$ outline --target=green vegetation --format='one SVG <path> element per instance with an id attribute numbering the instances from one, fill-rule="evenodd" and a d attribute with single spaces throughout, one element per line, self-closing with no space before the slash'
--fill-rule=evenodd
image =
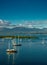
<path id="1" fill-rule="evenodd" d="M 39 37 L 33 36 L 0 36 L 0 38 L 37 38 Z"/>

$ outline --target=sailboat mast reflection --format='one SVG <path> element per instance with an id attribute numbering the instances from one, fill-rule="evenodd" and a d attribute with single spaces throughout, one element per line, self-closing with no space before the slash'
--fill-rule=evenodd
<path id="1" fill-rule="evenodd" d="M 44 46 L 45 42 L 44 37 L 42 40 L 42 43 Z"/>
<path id="2" fill-rule="evenodd" d="M 15 65 L 16 54 L 14 53 L 9 54 L 11 53 L 7 53 L 8 57 L 8 65 L 13 64 L 11 65 Z M 11 58 L 12 58 L 12 59 L 11 60 Z"/>
<path id="3" fill-rule="evenodd" d="M 13 54 L 13 60 L 12 64 L 15 65 L 15 54 Z"/>

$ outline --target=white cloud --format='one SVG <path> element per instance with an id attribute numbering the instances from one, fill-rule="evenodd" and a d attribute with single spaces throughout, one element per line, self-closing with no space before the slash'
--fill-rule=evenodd
<path id="1" fill-rule="evenodd" d="M 31 28 L 47 28 L 47 20 L 15 20 L 16 24 L 16 26 L 21 26 Z M 18 23 L 18 24 L 17 25 L 17 23 Z"/>
<path id="2" fill-rule="evenodd" d="M 5 20 L 0 19 L 0 26 L 6 26 L 10 25 L 10 22 L 9 22 Z"/>
<path id="3" fill-rule="evenodd" d="M 13 28 L 17 26 L 17 27 L 20 26 L 18 27 L 22 27 L 35 28 L 47 28 L 47 20 L 23 20 L 19 21 L 21 20 L 16 21 L 15 20 L 16 24 L 13 24 L 8 21 L 0 19 L 0 28 L 3 27 L 9 28 Z"/>
<path id="4" fill-rule="evenodd" d="M 24 20 L 25 27 L 26 26 L 27 26 L 31 28 L 47 28 L 47 20 Z"/>

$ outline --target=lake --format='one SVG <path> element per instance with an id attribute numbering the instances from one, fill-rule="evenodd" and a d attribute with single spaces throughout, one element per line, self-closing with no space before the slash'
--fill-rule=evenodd
<path id="1" fill-rule="evenodd" d="M 43 35 L 44 34 L 39 35 L 41 34 L 36 35 L 38 34 L 35 35 L 40 37 L 37 39 L 25 39 L 27 38 L 23 39 L 16 39 L 16 37 L 13 41 L 13 39 L 0 39 L 0 65 L 47 65 L 47 34 Z M 10 49 L 14 48 L 17 52 L 18 53 L 7 53 L 6 51 L 9 47 L 9 43 L 10 45 Z M 16 44 L 21 44 L 21 46 L 13 46 L 13 42 Z"/>

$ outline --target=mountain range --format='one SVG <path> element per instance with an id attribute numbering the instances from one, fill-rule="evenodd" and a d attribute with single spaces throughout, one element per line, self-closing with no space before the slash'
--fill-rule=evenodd
<path id="1" fill-rule="evenodd" d="M 40 29 L 38 28 L 32 28 L 20 27 L 16 27 L 11 29 L 9 28 L 0 28 L 0 35 L 13 35 L 24 34 L 37 33 L 47 33 L 47 28 Z"/>

